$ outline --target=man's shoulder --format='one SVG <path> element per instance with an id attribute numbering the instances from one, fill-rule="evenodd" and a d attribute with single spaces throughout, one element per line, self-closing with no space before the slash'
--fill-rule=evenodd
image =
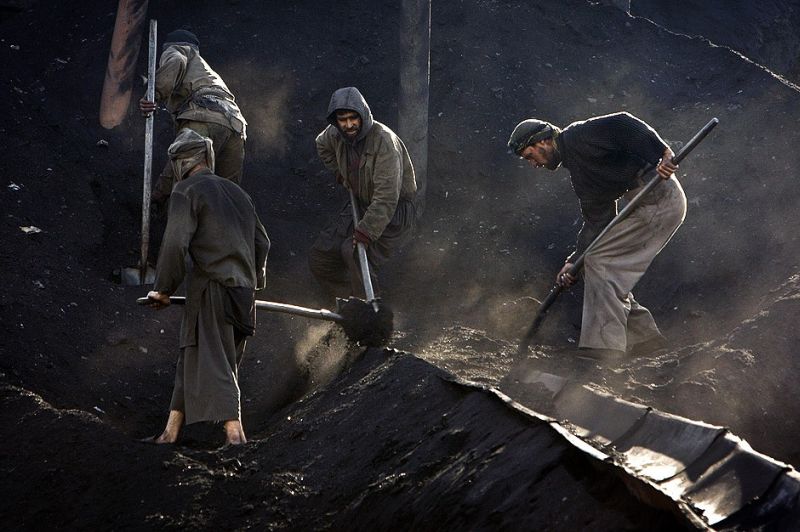
<path id="1" fill-rule="evenodd" d="M 377 135 L 390 137 L 394 138 L 399 137 L 390 127 L 383 123 L 373 119 L 373 124 L 369 134 L 373 133 Z"/>
<path id="2" fill-rule="evenodd" d="M 614 113 L 592 117 L 585 120 L 574 122 L 565 127 L 561 134 L 565 143 L 580 143 L 586 141 L 590 142 L 599 138 L 611 138 L 623 134 L 628 131 L 638 129 L 646 125 L 643 121 L 626 111 L 623 111 Z"/>
<path id="3" fill-rule="evenodd" d="M 206 190 L 215 189 L 222 185 L 226 181 L 235 186 L 239 187 L 234 183 L 217 175 L 210 171 L 201 171 L 176 183 L 172 193 L 178 192 L 186 195 L 197 194 L 201 193 Z"/>
<path id="4" fill-rule="evenodd" d="M 219 198 L 228 198 L 224 201 L 233 201 L 241 205 L 247 204 L 253 205 L 252 197 L 240 186 L 232 181 L 210 172 L 204 172 L 195 175 L 176 184 L 173 193 L 177 191 L 190 198 L 194 198 L 202 203 L 219 201 Z M 179 184 L 183 186 L 181 189 L 178 188 Z"/>
<path id="5" fill-rule="evenodd" d="M 324 139 L 334 142 L 341 139 L 341 137 L 338 133 L 338 131 L 333 125 L 329 124 L 324 128 L 323 128 L 317 136 L 317 141 L 320 141 Z"/>
<path id="6" fill-rule="evenodd" d="M 189 58 L 191 50 L 188 46 L 174 45 L 170 45 L 165 48 L 161 55 L 161 60 L 162 62 L 178 60 L 186 62 Z"/>
<path id="7" fill-rule="evenodd" d="M 576 121 L 568 125 L 563 131 L 572 131 L 594 127 L 600 127 L 614 123 L 632 121 L 637 121 L 639 120 L 627 111 L 618 112 L 595 116 L 580 121 Z"/>
<path id="8" fill-rule="evenodd" d="M 399 136 L 390 128 L 386 125 L 375 120 L 372 127 L 368 133 L 367 138 L 373 146 L 390 146 L 398 150 L 402 142 Z"/>
<path id="9" fill-rule="evenodd" d="M 209 169 L 203 169 L 198 171 L 190 176 L 178 182 L 175 186 L 183 185 L 188 187 L 195 186 L 208 180 L 212 180 L 219 177 L 215 174 Z"/>

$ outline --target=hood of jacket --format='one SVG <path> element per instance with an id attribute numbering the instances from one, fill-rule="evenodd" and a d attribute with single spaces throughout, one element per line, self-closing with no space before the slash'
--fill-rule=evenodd
<path id="1" fill-rule="evenodd" d="M 359 114 L 362 122 L 361 129 L 354 143 L 361 141 L 368 133 L 372 127 L 374 122 L 370 108 L 365 99 L 358 89 L 354 87 L 345 87 L 337 90 L 332 94 L 328 108 L 328 121 L 339 133 L 342 138 L 347 140 L 338 127 L 336 116 L 336 110 L 346 110 L 353 111 Z"/>

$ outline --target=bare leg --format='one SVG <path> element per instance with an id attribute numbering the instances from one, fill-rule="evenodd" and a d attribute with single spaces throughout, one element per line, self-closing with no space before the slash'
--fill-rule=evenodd
<path id="1" fill-rule="evenodd" d="M 184 412 L 177 410 L 171 410 L 168 419 L 166 426 L 162 434 L 154 440 L 156 444 L 170 444 L 176 442 L 184 420 Z"/>
<path id="2" fill-rule="evenodd" d="M 240 445 L 246 443 L 246 439 L 241 422 L 238 420 L 227 420 L 224 424 L 224 428 L 226 435 L 226 445 Z"/>

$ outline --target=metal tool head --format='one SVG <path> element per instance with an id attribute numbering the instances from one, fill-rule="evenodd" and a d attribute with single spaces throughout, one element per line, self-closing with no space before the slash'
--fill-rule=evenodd
<path id="1" fill-rule="evenodd" d="M 373 304 L 358 298 L 351 297 L 337 300 L 338 311 L 342 317 L 341 325 L 349 339 L 362 345 L 370 347 L 380 347 L 385 345 L 391 338 L 393 331 L 393 311 L 378 299 L 373 302 L 378 304 L 378 311 L 374 309 Z"/>
<path id="2" fill-rule="evenodd" d="M 128 286 L 135 286 L 150 285 L 154 284 L 155 278 L 155 269 L 148 265 L 145 271 L 138 266 L 134 267 L 127 267 L 119 270 L 119 280 L 120 284 Z"/>

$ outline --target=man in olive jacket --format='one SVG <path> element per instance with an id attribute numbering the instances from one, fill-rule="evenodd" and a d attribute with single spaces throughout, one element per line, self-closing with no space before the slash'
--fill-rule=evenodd
<path id="1" fill-rule="evenodd" d="M 324 165 L 334 173 L 338 182 L 354 192 L 360 219 L 354 224 L 349 200 L 315 241 L 310 252 L 309 265 L 314 276 L 332 296 L 347 297 L 351 295 L 365 297 L 355 246 L 358 241 L 366 246 L 373 286 L 378 295 L 377 272 L 393 253 L 410 239 L 415 219 L 414 199 L 416 194 L 415 174 L 409 154 L 402 140 L 387 126 L 373 119 L 370 108 L 361 93 L 354 86 L 336 90 L 331 97 L 327 117 L 330 124 L 316 138 L 317 151 Z"/>
<path id="2" fill-rule="evenodd" d="M 203 421 L 223 421 L 228 445 L 244 443 L 245 437 L 241 422 L 240 390 L 238 383 L 238 368 L 244 352 L 246 338 L 254 333 L 255 325 L 254 291 L 265 287 L 266 261 L 270 243 L 249 196 L 237 184 L 213 174 L 214 158 L 210 140 L 189 129 L 183 129 L 168 150 L 177 180 L 170 202 L 168 222 L 159 254 L 154 290 L 147 294 L 154 307 L 161 308 L 170 304 L 170 297 L 186 278 L 186 304 L 181 325 L 180 350 L 168 421 L 163 433 L 153 440 L 157 443 L 174 443 L 183 425 Z"/>
<path id="3" fill-rule="evenodd" d="M 184 30 L 175 30 L 166 37 L 155 79 L 155 101 L 164 103 L 174 119 L 176 132 L 188 127 L 203 136 L 212 139 L 216 163 L 215 173 L 240 185 L 241 181 L 246 133 L 246 122 L 231 92 L 223 80 L 200 55 L 198 38 L 191 32 Z M 155 184 L 153 198 L 154 203 L 162 203 L 170 195 L 175 179 L 169 161 Z M 156 103 L 141 98 L 140 109 L 145 115 L 156 110 Z"/>

